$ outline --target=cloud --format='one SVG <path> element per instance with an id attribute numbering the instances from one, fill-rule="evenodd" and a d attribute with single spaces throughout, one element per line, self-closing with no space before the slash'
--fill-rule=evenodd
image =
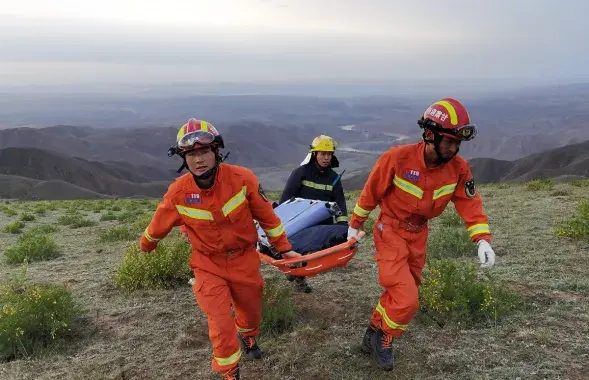
<path id="1" fill-rule="evenodd" d="M 435 79 L 516 78 L 539 81 L 589 76 L 589 45 L 584 41 L 589 32 L 585 19 L 589 6 L 588 2 L 567 0 L 559 2 L 521 0 L 517 2 L 506 1 L 474 2 L 451 0 L 443 2 L 428 0 L 417 1 L 367 0 L 363 3 L 352 0 L 300 0 L 296 1 L 256 0 L 200 2 L 172 0 L 146 3 L 139 0 L 87 2 L 61 1 L 48 7 L 45 2 L 22 0 L 0 8 L 0 83 L 146 82 L 189 81 L 273 81 L 429 78 Z"/>

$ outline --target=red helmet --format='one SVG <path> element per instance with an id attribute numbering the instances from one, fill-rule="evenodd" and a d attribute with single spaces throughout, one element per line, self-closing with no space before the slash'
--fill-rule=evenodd
<path id="1" fill-rule="evenodd" d="M 421 120 L 417 122 L 423 129 L 430 129 L 435 132 L 448 137 L 460 140 L 470 140 L 474 138 L 476 134 L 476 126 L 470 123 L 470 117 L 464 105 L 454 98 L 444 98 L 436 102 L 426 109 Z"/>
<path id="2" fill-rule="evenodd" d="M 197 144 L 202 147 L 207 146 L 217 146 L 224 149 L 224 144 L 222 136 L 212 124 L 206 121 L 193 118 L 190 118 L 179 130 L 177 136 L 176 153 L 183 153 L 195 149 L 195 145 Z"/>

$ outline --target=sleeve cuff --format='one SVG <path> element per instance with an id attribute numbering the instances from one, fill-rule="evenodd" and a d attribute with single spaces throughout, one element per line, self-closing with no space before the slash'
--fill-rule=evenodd
<path id="1" fill-rule="evenodd" d="M 148 252 L 155 250 L 157 247 L 157 241 L 153 242 L 151 242 L 144 237 L 146 236 L 141 236 L 140 242 L 139 246 L 141 251 Z"/>
<path id="2" fill-rule="evenodd" d="M 364 222 L 357 220 L 356 218 L 352 218 L 352 219 L 349 224 L 350 227 L 358 230 L 361 228 L 364 223 Z"/>
<path id="3" fill-rule="evenodd" d="M 285 243 L 277 244 L 275 246 L 278 252 L 281 254 L 288 252 L 292 250 L 292 245 L 288 242 Z"/>
<path id="4" fill-rule="evenodd" d="M 489 234 L 479 234 L 472 237 L 472 241 L 476 244 L 478 244 L 479 241 L 484 240 L 491 244 L 492 240 L 492 236 Z"/>

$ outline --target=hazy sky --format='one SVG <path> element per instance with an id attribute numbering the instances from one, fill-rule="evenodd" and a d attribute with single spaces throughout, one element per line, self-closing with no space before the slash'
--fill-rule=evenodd
<path id="1" fill-rule="evenodd" d="M 0 84 L 107 83 L 163 83 L 199 81 L 269 81 L 292 82 L 320 80 L 331 81 L 427 78 L 488 79 L 516 79 L 539 82 L 589 80 L 589 1 L 585 0 L 411 0 L 186 0 L 0 0 Z"/>

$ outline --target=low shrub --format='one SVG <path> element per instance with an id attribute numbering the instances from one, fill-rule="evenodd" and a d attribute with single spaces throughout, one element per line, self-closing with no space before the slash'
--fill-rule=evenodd
<path id="1" fill-rule="evenodd" d="M 34 215 L 27 213 L 25 213 L 21 215 L 20 220 L 23 221 L 34 221 L 36 219 Z"/>
<path id="2" fill-rule="evenodd" d="M 23 228 L 25 227 L 25 223 L 21 221 L 15 221 L 5 225 L 2 230 L 2 232 L 6 233 L 17 234 L 21 233 Z"/>
<path id="3" fill-rule="evenodd" d="M 552 190 L 555 184 L 553 180 L 549 179 L 535 179 L 535 180 L 528 181 L 526 185 L 528 190 L 535 191 L 548 190 Z"/>
<path id="4" fill-rule="evenodd" d="M 295 322 L 298 315 L 298 309 L 292 299 L 292 288 L 285 283 L 285 281 L 274 279 L 268 279 L 264 290 L 262 304 L 262 320 L 260 328 L 261 333 L 268 335 L 277 335 L 291 330 Z"/>
<path id="5" fill-rule="evenodd" d="M 82 314 L 81 309 L 74 300 L 70 291 L 64 287 L 50 284 L 29 285 L 24 282 L 26 270 L 19 276 L 0 284 L 0 361 L 31 357 L 57 341 L 67 339 L 76 320 Z"/>
<path id="6" fill-rule="evenodd" d="M 8 261 L 12 263 L 21 263 L 24 261 L 30 262 L 35 261 L 41 261 L 53 259 L 59 255 L 58 247 L 51 235 L 45 233 L 34 231 L 27 231 L 27 233 L 22 234 L 19 238 L 16 244 L 6 249 L 4 253 Z"/>
<path id="7" fill-rule="evenodd" d="M 566 237 L 583 240 L 589 242 L 589 200 L 580 200 L 577 209 L 577 214 L 566 220 L 557 224 L 553 229 L 557 236 Z"/>
<path id="8" fill-rule="evenodd" d="M 465 227 L 446 227 L 444 226 L 433 230 L 428 239 L 427 254 L 429 258 L 452 258 L 476 256 L 476 246 L 471 240 L 468 232 Z"/>
<path id="9" fill-rule="evenodd" d="M 192 276 L 192 272 L 187 263 L 191 253 L 191 246 L 181 239 L 177 238 L 176 239 L 164 240 L 160 241 L 156 250 L 148 253 L 140 251 L 138 244 L 132 244 L 128 248 L 121 264 L 117 270 L 114 281 L 116 287 L 130 291 L 142 288 L 149 288 L 153 289 L 164 288 L 171 288 L 181 284 L 185 284 Z"/>
<path id="10" fill-rule="evenodd" d="M 511 293 L 502 286 L 487 273 L 484 279 L 477 275 L 477 266 L 473 263 L 459 263 L 444 259 L 430 259 L 423 272 L 423 282 L 420 288 L 420 306 L 423 313 L 428 315 L 442 326 L 449 322 L 471 325 L 481 323 L 494 324 L 517 309 L 519 300 L 515 293 Z"/>
<path id="11" fill-rule="evenodd" d="M 125 241 L 138 239 L 137 233 L 133 231 L 126 226 L 114 226 L 104 229 L 99 232 L 99 241 L 104 242 L 108 242 Z"/>

